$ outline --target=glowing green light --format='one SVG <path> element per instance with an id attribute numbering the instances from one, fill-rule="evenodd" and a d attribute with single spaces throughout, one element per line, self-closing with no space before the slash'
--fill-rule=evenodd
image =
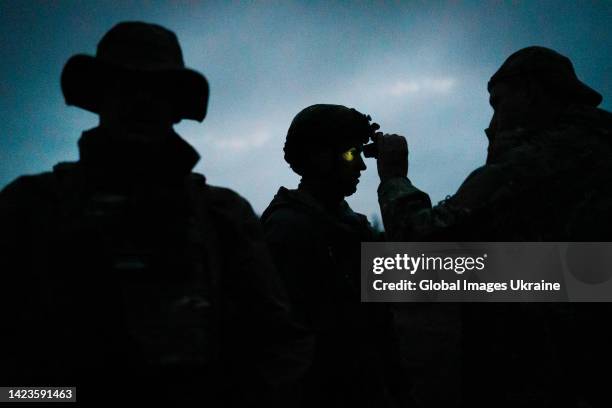
<path id="1" fill-rule="evenodd" d="M 352 148 L 342 153 L 342 158 L 347 162 L 351 162 L 355 159 L 357 152 L 358 151 L 354 148 Z"/>

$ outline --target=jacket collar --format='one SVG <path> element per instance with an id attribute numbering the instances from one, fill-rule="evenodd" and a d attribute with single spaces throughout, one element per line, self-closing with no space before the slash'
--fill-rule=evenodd
<path id="1" fill-rule="evenodd" d="M 261 217 L 263 223 L 275 211 L 280 208 L 289 207 L 301 212 L 312 215 L 313 218 L 321 222 L 333 231 L 340 231 L 351 234 L 358 233 L 361 235 L 370 233 L 370 228 L 366 217 L 353 211 L 345 200 L 340 203 L 337 210 L 332 213 L 327 209 L 312 196 L 305 191 L 298 189 L 291 190 L 281 186 L 280 188 L 272 201 Z"/>
<path id="2" fill-rule="evenodd" d="M 189 174 L 200 158 L 194 148 L 173 131 L 156 141 L 145 140 L 98 127 L 83 132 L 78 144 L 80 156 L 80 163 L 93 172 L 100 172 L 110 175 L 139 175 L 144 174 L 177 177 Z"/>

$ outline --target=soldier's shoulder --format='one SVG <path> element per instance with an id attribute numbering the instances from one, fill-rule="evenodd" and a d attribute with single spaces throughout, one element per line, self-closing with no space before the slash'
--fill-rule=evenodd
<path id="1" fill-rule="evenodd" d="M 355 224 L 362 226 L 362 227 L 371 228 L 371 225 L 366 215 L 355 211 L 350 207 L 346 201 L 344 202 L 346 214 L 353 220 Z"/>
<path id="2" fill-rule="evenodd" d="M 212 185 L 208 183 L 204 175 L 197 173 L 190 173 L 190 180 L 192 187 L 201 193 L 205 194 L 205 199 L 210 206 L 215 210 L 226 213 L 231 213 L 251 216 L 254 215 L 252 207 L 248 201 L 238 193 L 230 188 Z"/>
<path id="3" fill-rule="evenodd" d="M 4 200 L 29 201 L 33 201 L 41 199 L 53 193 L 56 185 L 56 178 L 53 172 L 44 172 L 42 173 L 19 176 L 3 188 L 0 192 L 0 197 Z"/>
<path id="4" fill-rule="evenodd" d="M 369 225 L 370 225 L 370 223 L 368 217 L 364 214 L 357 212 L 353 211 L 353 213 L 357 219 L 360 224 Z"/>
<path id="5" fill-rule="evenodd" d="M 315 216 L 312 212 L 308 211 L 300 201 L 296 200 L 291 190 L 281 187 L 269 205 L 264 211 L 261 218 L 268 237 L 273 236 L 281 239 L 299 236 L 305 237 L 313 234 L 316 229 L 317 224 L 317 220 Z"/>
<path id="6" fill-rule="evenodd" d="M 269 207 L 264 211 L 264 216 L 262 219 L 265 225 L 285 225 L 288 227 L 301 230 L 313 228 L 313 217 L 309 214 L 287 203 L 286 205 Z"/>
<path id="7" fill-rule="evenodd" d="M 263 227 L 266 239 L 272 245 L 281 243 L 283 245 L 308 244 L 315 244 L 318 239 L 314 238 L 320 235 L 317 226 L 317 222 L 306 214 L 291 207 L 279 207 L 262 219 Z"/>

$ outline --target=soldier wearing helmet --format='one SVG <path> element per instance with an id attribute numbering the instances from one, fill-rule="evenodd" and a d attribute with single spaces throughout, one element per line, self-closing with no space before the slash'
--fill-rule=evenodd
<path id="1" fill-rule="evenodd" d="M 366 115 L 344 106 L 319 104 L 305 108 L 294 118 L 287 133 L 284 149 L 286 162 L 302 178 L 296 190 L 281 187 L 262 216 L 266 238 L 288 293 L 297 320 L 315 336 L 315 352 L 311 366 L 303 379 L 300 406 L 307 407 L 331 406 L 375 407 L 404 406 L 410 404 L 409 387 L 403 370 L 395 338 L 391 312 L 385 304 L 360 304 L 360 242 L 376 240 L 366 216 L 353 211 L 344 199 L 355 193 L 360 174 L 366 167 L 361 155 L 363 146 L 378 128 Z"/>

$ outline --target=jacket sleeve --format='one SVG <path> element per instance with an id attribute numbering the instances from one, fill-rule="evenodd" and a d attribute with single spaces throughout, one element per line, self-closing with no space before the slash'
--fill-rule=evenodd
<path id="1" fill-rule="evenodd" d="M 378 189 L 379 203 L 387 236 L 389 241 L 444 241 L 476 239 L 488 236 L 487 223 L 482 221 L 499 207 L 509 205 L 510 199 L 517 199 L 526 185 L 522 181 L 534 166 L 517 166 L 507 164 L 499 165 L 484 165 L 473 171 L 461 185 L 456 193 L 433 206 L 428 195 L 417 188 L 406 178 L 394 178 L 381 183 Z M 470 228 L 464 228 L 468 222 Z M 521 171 L 515 171 L 516 166 Z"/>
<path id="2" fill-rule="evenodd" d="M 441 236 L 448 235 L 463 214 L 458 208 L 454 208 L 449 202 L 444 201 L 432 208 L 431 200 L 428 195 L 417 188 L 406 178 L 394 178 L 381 183 L 378 189 L 378 195 L 386 236 L 389 241 L 418 241 L 431 240 Z"/>

